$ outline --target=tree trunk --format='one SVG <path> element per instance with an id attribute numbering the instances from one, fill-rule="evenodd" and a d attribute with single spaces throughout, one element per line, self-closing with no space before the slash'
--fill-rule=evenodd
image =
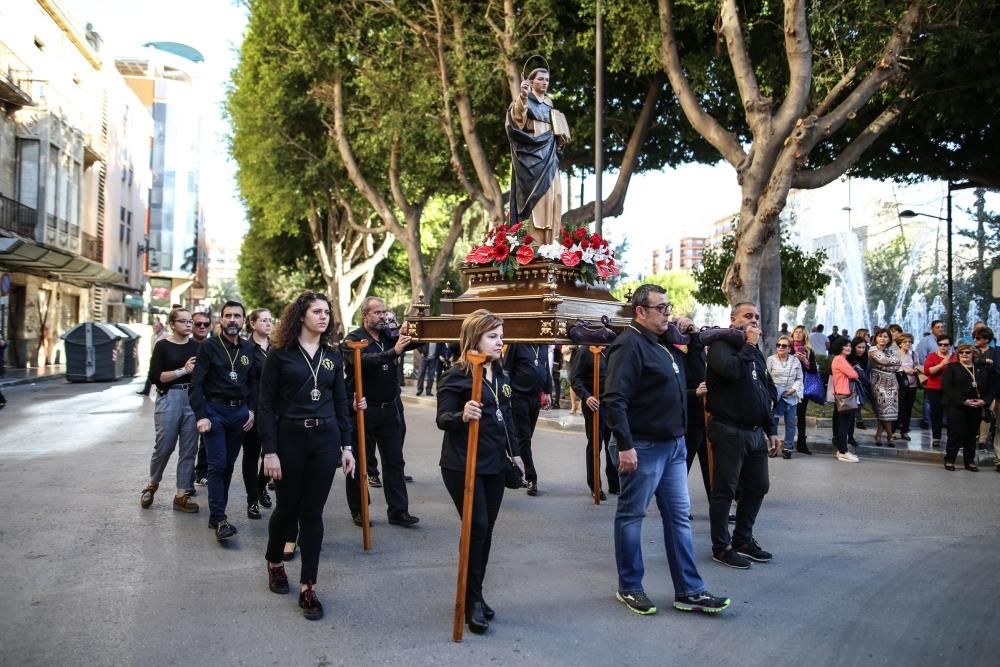
<path id="1" fill-rule="evenodd" d="M 760 290 L 759 299 L 763 343 L 762 348 L 766 354 L 773 353 L 779 327 L 782 283 L 781 270 L 780 241 L 780 234 L 776 234 L 768 239 L 762 254 Z"/>

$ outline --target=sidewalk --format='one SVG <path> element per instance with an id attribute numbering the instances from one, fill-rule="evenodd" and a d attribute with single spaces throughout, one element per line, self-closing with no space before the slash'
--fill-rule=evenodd
<path id="1" fill-rule="evenodd" d="M 908 442 L 895 439 L 895 448 L 874 446 L 875 420 L 870 418 L 865 420 L 868 429 L 856 429 L 855 437 L 859 444 L 855 451 L 862 460 L 866 457 L 894 458 L 900 460 L 942 464 L 944 452 L 944 439 L 940 448 L 931 447 L 930 431 L 913 427 L 909 434 L 912 439 Z M 541 410 L 537 427 L 552 431 L 561 431 L 578 433 L 583 437 L 585 425 L 582 415 L 571 415 L 568 409 Z M 829 420 L 809 417 L 807 421 L 807 444 L 813 452 L 832 456 L 835 452 Z M 411 384 L 402 388 L 403 403 L 433 408 L 436 404 L 434 397 L 416 396 L 412 380 Z M 977 464 L 984 468 L 994 466 L 994 453 L 991 449 L 977 451 Z M 959 453 L 958 465 L 962 465 L 962 457 Z M 805 456 L 795 452 L 793 458 Z M 779 426 L 779 434 L 783 434 L 783 426 Z"/>
<path id="2" fill-rule="evenodd" d="M 26 369 L 14 368 L 8 368 L 5 375 L 0 376 L 0 389 L 21 385 L 52 381 L 65 381 L 66 374 L 64 365 L 54 365 L 42 368 L 30 368 Z"/>

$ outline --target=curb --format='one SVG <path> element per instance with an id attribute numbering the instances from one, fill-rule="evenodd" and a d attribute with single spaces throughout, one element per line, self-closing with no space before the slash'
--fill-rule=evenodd
<path id="1" fill-rule="evenodd" d="M 32 377 L 28 377 L 10 380 L 0 380 L 0 389 L 5 389 L 11 387 L 46 382 L 50 382 L 59 380 L 66 381 L 66 373 L 58 373 Z"/>

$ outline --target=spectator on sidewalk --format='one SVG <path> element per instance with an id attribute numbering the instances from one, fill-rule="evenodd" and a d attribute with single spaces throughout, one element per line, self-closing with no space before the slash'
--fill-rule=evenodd
<path id="1" fill-rule="evenodd" d="M 926 333 L 921 339 L 915 350 L 918 364 L 918 368 L 923 369 L 927 357 L 932 353 L 937 351 L 937 338 L 945 333 L 944 323 L 940 320 L 934 320 L 931 324 L 931 328 L 930 333 Z M 925 391 L 922 412 L 921 428 L 926 429 L 930 428 L 931 422 L 931 407 L 928 396 Z"/>
<path id="2" fill-rule="evenodd" d="M 775 354 L 767 358 L 767 369 L 775 385 L 777 396 L 773 416 L 774 429 L 777 430 L 779 418 L 784 420 L 784 447 L 782 453 L 783 459 L 791 459 L 796 434 L 797 416 L 797 407 L 803 396 L 803 370 L 801 361 L 790 354 L 793 342 L 789 336 L 784 335 L 777 338 Z"/>
<path id="3" fill-rule="evenodd" d="M 855 420 L 854 413 L 859 409 L 851 382 L 859 380 L 859 375 L 850 363 L 848 359 L 852 349 L 849 341 L 845 337 L 834 341 L 831 350 L 832 361 L 830 382 L 833 384 L 834 406 L 833 442 L 837 451 L 837 460 L 850 463 L 858 462 L 858 457 L 848 451 L 848 439 Z"/>
<path id="4" fill-rule="evenodd" d="M 806 372 L 813 373 L 818 371 L 815 353 L 810 344 L 806 329 L 802 324 L 794 328 L 792 332 L 792 353 L 802 366 L 803 376 Z M 806 437 L 806 416 L 808 400 L 802 399 L 796 407 L 796 416 L 797 434 L 796 451 L 810 456 L 812 453 L 807 444 Z M 829 340 L 831 347 L 833 342 L 841 337 L 835 334 Z M 836 333 L 837 327 L 832 327 Z"/>
<path id="5" fill-rule="evenodd" d="M 947 366 L 955 361 L 955 356 L 950 353 L 951 347 L 951 338 L 946 334 L 942 334 L 937 338 L 938 351 L 929 354 L 924 363 L 924 372 L 927 377 L 925 388 L 925 393 L 930 403 L 930 419 L 932 434 L 932 447 L 940 447 L 943 415 L 942 390 L 942 380 L 941 375 Z"/>
<path id="6" fill-rule="evenodd" d="M 817 324 L 813 330 L 809 337 L 811 346 L 816 353 L 823 354 L 827 354 L 829 348 L 830 342 L 826 335 L 823 333 L 824 329 L 823 324 Z"/>
<path id="7" fill-rule="evenodd" d="M 897 355 L 900 361 L 900 371 L 903 375 L 900 388 L 900 402 L 898 426 L 900 440 L 911 441 L 909 433 L 916 392 L 919 387 L 918 374 L 919 365 L 915 353 L 912 349 L 913 335 L 909 333 L 900 333 L 895 340 L 898 347 Z"/>
<path id="8" fill-rule="evenodd" d="M 983 408 L 992 403 L 994 390 L 992 386 L 992 373 L 983 365 L 975 365 L 974 360 L 974 350 L 971 344 L 960 344 L 956 350 L 957 363 L 949 364 L 942 373 L 942 401 L 948 413 L 948 438 L 946 452 L 944 458 L 944 467 L 950 471 L 956 470 L 954 465 L 959 449 L 963 450 L 963 461 L 965 469 L 975 472 L 979 470 L 975 462 L 976 450 L 976 437 L 983 412 Z"/>
<path id="9" fill-rule="evenodd" d="M 422 358 L 417 383 L 416 395 L 421 396 L 426 391 L 427 396 L 433 396 L 433 387 L 435 379 L 438 375 L 439 353 L 439 349 L 443 344 L 431 342 L 421 346 L 420 351 Z"/>

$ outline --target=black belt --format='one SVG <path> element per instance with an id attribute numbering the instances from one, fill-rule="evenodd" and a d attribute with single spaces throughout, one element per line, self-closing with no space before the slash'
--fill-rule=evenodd
<path id="1" fill-rule="evenodd" d="M 310 418 L 301 421 L 304 428 L 312 428 L 320 426 L 329 421 L 329 419 L 321 418 Z"/>
<path id="2" fill-rule="evenodd" d="M 179 389 L 188 390 L 191 385 L 190 383 L 184 383 L 182 384 L 174 384 L 169 386 L 168 391 L 170 390 Z"/>
<path id="3" fill-rule="evenodd" d="M 753 425 L 745 424 L 719 417 L 715 415 L 711 415 L 712 421 L 717 421 L 721 424 L 740 429 L 755 432 L 761 429 L 762 427 L 758 425 Z"/>
<path id="4" fill-rule="evenodd" d="M 377 403 L 372 403 L 370 401 L 367 405 L 368 408 L 387 408 L 391 406 L 394 407 L 396 406 L 396 402 L 394 401 L 393 402 Z"/>
<path id="5" fill-rule="evenodd" d="M 205 400 L 208 402 L 225 405 L 232 407 L 236 407 L 242 405 L 246 402 L 246 399 L 230 399 L 210 397 L 206 397 Z"/>

